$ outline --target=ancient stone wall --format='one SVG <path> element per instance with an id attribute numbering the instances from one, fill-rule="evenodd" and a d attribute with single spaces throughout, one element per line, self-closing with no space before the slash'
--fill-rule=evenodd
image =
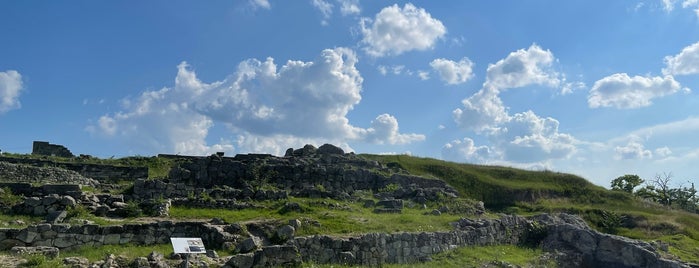
<path id="1" fill-rule="evenodd" d="M 29 165 L 35 167 L 51 167 L 63 169 L 75 172 L 84 177 L 94 179 L 103 182 L 112 182 L 120 180 L 130 180 L 148 177 L 148 167 L 119 166 L 83 163 L 71 163 L 57 162 L 48 160 L 5 157 L 0 157 L 0 162 L 5 162 L 15 164 Z M 38 173 L 35 169 L 33 172 Z"/>
<path id="2" fill-rule="evenodd" d="M 473 225 L 460 227 L 457 231 L 445 232 L 397 233 L 392 234 L 376 233 L 350 238 L 340 238 L 328 236 L 301 237 L 294 240 L 295 244 L 298 248 L 303 260 L 318 263 L 335 263 L 349 265 L 378 266 L 382 264 L 393 263 L 403 264 L 421 262 L 429 260 L 431 255 L 463 246 L 479 246 L 501 244 L 516 244 L 526 229 L 527 222 L 524 218 L 516 216 L 506 216 L 500 219 L 489 221 L 481 221 Z"/>
<path id="3" fill-rule="evenodd" d="M 33 144 L 32 154 L 37 155 L 54 156 L 71 158 L 75 156 L 65 147 L 61 145 L 51 144 L 47 142 L 41 141 L 34 141 Z"/>
<path id="4" fill-rule="evenodd" d="M 294 238 L 281 245 L 253 246 L 253 252 L 233 256 L 226 267 L 251 267 L 255 265 L 280 265 L 291 262 L 298 263 L 297 257 L 306 262 L 312 262 L 320 264 L 345 264 L 377 267 L 389 263 L 401 264 L 428 261 L 433 254 L 464 246 L 480 246 L 500 244 L 517 244 L 527 233 L 534 220 L 548 231 L 542 242 L 544 250 L 560 252 L 568 256 L 569 260 L 563 267 L 690 267 L 684 264 L 663 258 L 650 243 L 600 233 L 590 229 L 579 217 L 563 214 L 558 216 L 544 215 L 529 220 L 518 216 L 504 216 L 496 220 L 473 220 L 463 219 L 453 224 L 456 229 L 448 232 L 392 233 L 374 233 L 351 237 L 337 237 L 320 235 Z M 208 249 L 219 249 L 247 241 L 242 235 L 240 226 L 236 224 L 193 222 L 180 222 L 163 221 L 152 223 L 103 226 L 92 224 L 72 226 L 68 224 L 37 224 L 22 229 L 10 228 L 0 228 L 0 250 L 7 250 L 16 246 L 49 246 L 61 249 L 72 249 L 85 246 L 95 246 L 132 243 L 142 245 L 170 243 L 170 237 L 200 237 Z"/>
<path id="5" fill-rule="evenodd" d="M 167 181 L 176 189 L 182 184 L 199 188 L 208 188 L 225 186 L 240 189 L 265 185 L 287 190 L 289 195 L 306 197 L 315 194 L 318 188 L 333 198 L 341 199 L 358 190 L 377 192 L 395 183 L 401 189 L 389 197 L 403 199 L 415 199 L 421 203 L 436 199 L 439 193 L 446 196 L 456 196 L 457 191 L 442 181 L 404 174 L 397 169 L 384 166 L 375 161 L 364 159 L 353 154 L 340 154 L 343 150 L 327 145 L 321 146 L 322 150 L 308 145 L 301 149 L 292 150 L 284 157 L 276 157 L 269 155 L 238 155 L 232 158 L 217 155 L 195 158 L 181 158 L 184 162 L 170 171 Z"/>
<path id="6" fill-rule="evenodd" d="M 235 238 L 223 230 L 222 227 L 199 222 L 176 222 L 164 221 L 155 223 L 139 224 L 130 224 L 110 226 L 102 226 L 91 224 L 72 226 L 68 224 L 51 224 L 47 223 L 30 226 L 22 229 L 8 228 L 0 228 L 0 250 L 7 250 L 15 246 L 49 246 L 56 247 L 62 250 L 67 249 L 72 249 L 85 246 L 96 247 L 107 245 L 126 244 L 130 243 L 144 245 L 170 243 L 170 237 L 201 237 L 207 247 L 212 248 L 220 248 L 222 244 Z"/>

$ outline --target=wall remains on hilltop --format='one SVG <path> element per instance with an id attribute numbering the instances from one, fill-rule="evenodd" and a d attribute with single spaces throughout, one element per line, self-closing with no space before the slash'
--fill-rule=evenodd
<path id="1" fill-rule="evenodd" d="M 75 157 L 70 150 L 65 147 L 61 145 L 53 144 L 48 143 L 50 142 L 40 141 L 34 141 L 33 144 L 32 155 L 56 156 L 61 157 L 71 158 Z"/>

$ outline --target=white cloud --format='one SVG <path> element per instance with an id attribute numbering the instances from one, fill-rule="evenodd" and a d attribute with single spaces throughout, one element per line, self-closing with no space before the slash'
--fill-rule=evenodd
<path id="1" fill-rule="evenodd" d="M 554 71 L 551 66 L 556 59 L 550 51 L 541 49 L 538 45 L 533 45 L 526 49 L 521 49 L 511 53 L 505 58 L 488 66 L 486 79 L 481 90 L 462 101 L 464 107 L 453 110 L 454 120 L 460 127 L 488 137 L 490 144 L 489 150 L 492 161 L 499 161 L 507 163 L 526 163 L 538 165 L 543 165 L 551 159 L 561 159 L 568 158 L 576 152 L 576 145 L 578 141 L 571 135 L 558 132 L 559 121 L 549 117 L 541 117 L 530 111 L 510 115 L 499 94 L 507 89 L 523 87 L 534 85 L 540 85 L 564 88 L 571 85 L 565 82 L 564 76 Z"/>
<path id="2" fill-rule="evenodd" d="M 503 125 L 503 131 L 494 135 L 494 139 L 499 142 L 503 152 L 504 159 L 509 161 L 534 163 L 550 159 L 560 159 L 567 158 L 576 151 L 576 139 L 572 136 L 568 134 L 560 133 L 558 129 L 559 123 L 557 120 L 550 117 L 544 118 L 538 116 L 532 111 L 514 114 L 509 121 Z"/>
<path id="3" fill-rule="evenodd" d="M 337 0 L 340 4 L 340 11 L 343 16 L 352 15 L 359 15 L 361 12 L 361 8 L 358 0 Z"/>
<path id="4" fill-rule="evenodd" d="M 126 99 L 123 104 L 123 111 L 101 117 L 96 124 L 88 127 L 90 131 L 130 141 L 142 141 L 146 147 L 159 152 L 174 152 L 190 154 L 209 154 L 212 146 L 207 146 L 208 131 L 218 122 L 228 127 L 232 134 L 238 136 L 237 143 L 244 148 L 258 149 L 285 148 L 290 145 L 280 143 L 290 141 L 301 141 L 315 144 L 329 142 L 340 144 L 349 141 L 363 141 L 395 144 L 423 140 L 423 135 L 398 133 L 398 124 L 394 117 L 386 114 L 378 117 L 368 130 L 351 125 L 346 115 L 362 99 L 360 95 L 363 79 L 355 66 L 358 59 L 352 50 L 345 48 L 325 49 L 313 62 L 289 61 L 278 69 L 272 58 L 261 61 L 253 59 L 240 63 L 236 72 L 225 80 L 208 84 L 200 81 L 186 63 L 179 64 L 175 88 L 167 88 L 157 91 L 146 91 L 138 99 Z M 275 140 L 279 140 L 280 145 L 269 145 Z M 265 144 L 258 146 L 250 144 L 258 141 Z"/>
<path id="5" fill-rule="evenodd" d="M 379 57 L 393 55 L 399 55 L 405 52 L 415 50 L 424 50 L 432 48 L 437 40 L 445 35 L 446 29 L 440 20 L 434 19 L 428 12 L 409 3 L 402 8 L 395 4 L 384 8 L 377 14 L 373 20 L 369 18 L 362 18 L 360 22 L 360 27 L 363 38 L 360 43 L 364 46 L 365 52 L 374 57 Z"/>
<path id="6" fill-rule="evenodd" d="M 644 148 L 644 145 L 637 141 L 631 140 L 627 145 L 623 146 L 619 146 L 615 147 L 616 157 L 618 159 L 628 160 L 637 159 L 650 159 L 653 155 L 651 151 Z"/>
<path id="7" fill-rule="evenodd" d="M 664 10 L 667 12 L 672 12 L 670 11 L 674 10 L 674 7 L 676 0 L 662 0 Z"/>
<path id="8" fill-rule="evenodd" d="M 680 53 L 674 56 L 668 56 L 664 59 L 666 66 L 662 71 L 664 75 L 682 75 L 699 74 L 699 42 L 693 44 L 682 49 Z"/>
<path id="9" fill-rule="evenodd" d="M 505 58 L 494 64 L 489 64 L 487 71 L 487 79 L 485 87 L 491 87 L 500 90 L 505 89 L 522 87 L 530 85 L 545 85 L 553 87 L 557 87 L 561 82 L 561 75 L 550 68 L 555 59 L 552 53 L 548 50 L 544 50 L 536 44 L 532 44 L 528 49 L 521 49 L 511 53 Z"/>
<path id="10" fill-rule="evenodd" d="M 323 16 L 323 20 L 321 22 L 322 25 L 327 25 L 329 20 L 332 15 L 333 11 L 333 9 L 332 11 L 333 5 L 326 1 L 322 0 L 311 0 L 313 7 L 320 11 Z"/>
<path id="11" fill-rule="evenodd" d="M 271 7 L 271 6 L 268 0 L 250 0 L 249 3 L 253 8 L 259 8 L 270 9 Z"/>
<path id="12" fill-rule="evenodd" d="M 384 143 L 393 144 L 405 144 L 424 140 L 426 136 L 418 134 L 403 134 L 399 133 L 398 123 L 395 117 L 388 114 L 382 114 L 377 117 L 371 123 L 371 128 L 366 130 L 368 140 L 380 144 Z"/>
<path id="13" fill-rule="evenodd" d="M 617 73 L 598 80 L 592 87 L 588 96 L 588 104 L 590 108 L 609 107 L 614 107 L 620 109 L 630 109 L 648 106 L 652 104 L 652 99 L 668 95 L 672 95 L 680 91 L 690 92 L 689 88 L 683 88 L 673 77 L 668 75 L 664 77 L 646 77 L 638 76 L 630 77 L 625 73 Z"/>
<path id="14" fill-rule="evenodd" d="M 464 108 L 454 110 L 453 114 L 457 124 L 467 129 L 479 131 L 499 129 L 499 125 L 510 120 L 507 110 L 499 96 L 501 92 L 507 89 L 534 85 L 561 86 L 560 74 L 551 69 L 552 64 L 556 59 L 550 51 L 544 50 L 534 43 L 527 49 L 521 49 L 511 53 L 505 58 L 494 64 L 489 64 L 485 81 L 483 87 L 480 91 L 468 98 L 463 100 Z"/>
<path id="15" fill-rule="evenodd" d="M 683 0 L 681 6 L 683 9 L 693 8 L 697 16 L 699 17 L 699 0 Z M 679 1 L 677 0 L 662 0 L 663 5 L 663 9 L 668 13 L 673 11 L 675 6 Z"/>
<path id="16" fill-rule="evenodd" d="M 377 67 L 377 71 L 378 70 L 380 74 L 385 76 L 386 75 L 388 71 L 387 67 L 383 65 L 380 65 Z"/>
<path id="17" fill-rule="evenodd" d="M 499 125 L 509 120 L 509 116 L 506 108 L 499 97 L 497 91 L 492 89 L 482 89 L 469 98 L 462 100 L 463 108 L 458 108 L 452 111 L 456 124 L 468 130 L 473 130 L 477 132 L 490 132 L 498 129 Z"/>
<path id="18" fill-rule="evenodd" d="M 469 138 L 465 138 L 462 140 L 455 140 L 449 143 L 445 144 L 442 148 L 442 157 L 448 160 L 460 162 L 469 162 L 483 164 L 489 159 L 493 157 L 492 153 L 493 154 L 487 146 L 476 146 L 473 140 Z"/>
<path id="19" fill-rule="evenodd" d="M 418 74 L 418 77 L 422 80 L 428 80 L 430 79 L 429 72 L 425 71 L 419 70 L 417 74 Z"/>
<path id="20" fill-rule="evenodd" d="M 430 62 L 430 66 L 434 69 L 447 84 L 454 85 L 464 83 L 473 77 L 473 69 L 474 63 L 468 58 L 464 57 L 461 60 L 457 62 L 441 58 L 436 59 Z"/>
<path id="21" fill-rule="evenodd" d="M 20 95 L 23 89 L 22 78 L 20 73 L 13 70 L 9 70 L 4 72 L 0 72 L 0 115 L 11 110 L 20 108 L 21 104 L 19 100 Z"/>

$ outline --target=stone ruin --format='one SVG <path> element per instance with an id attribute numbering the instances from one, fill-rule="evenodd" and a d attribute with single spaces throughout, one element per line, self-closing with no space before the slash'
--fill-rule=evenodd
<path id="1" fill-rule="evenodd" d="M 226 157 L 222 154 L 200 157 L 159 155 L 175 159 L 177 163 L 166 178 L 136 178 L 131 192 L 123 194 L 85 193 L 77 184 L 62 184 L 35 186 L 17 181 L 4 185 L 12 191 L 24 195 L 24 201 L 12 208 L 15 213 L 46 217 L 46 222 L 22 228 L 0 228 L 0 250 L 57 256 L 60 250 L 128 243 L 143 245 L 168 243 L 170 237 L 201 237 L 209 250 L 233 250 L 234 255 L 219 259 L 215 253 L 207 253 L 223 267 L 259 267 L 298 266 L 303 262 L 371 266 L 375 267 L 390 263 L 411 263 L 429 261 L 433 254 L 464 246 L 478 246 L 502 244 L 519 244 L 535 237 L 537 245 L 552 253 L 561 267 L 690 267 L 686 264 L 662 258 L 662 246 L 597 232 L 591 229 L 578 216 L 546 214 L 529 218 L 506 216 L 493 220 L 464 218 L 452 224 L 454 230 L 443 232 L 426 232 L 376 233 L 338 237 L 323 235 L 296 237 L 296 230 L 306 225 L 319 224 L 311 219 L 296 219 L 285 222 L 227 223 L 217 219 L 207 222 L 196 222 L 160 220 L 156 222 L 107 226 L 92 224 L 68 224 L 62 222 L 68 209 L 80 205 L 95 215 L 109 217 L 125 217 L 135 208 L 128 206 L 128 201 L 138 201 L 139 209 L 153 216 L 167 217 L 170 205 L 238 209 L 254 207 L 254 201 L 286 199 L 290 196 L 354 200 L 374 209 L 375 213 L 400 213 L 406 202 L 420 204 L 445 198 L 456 198 L 457 191 L 442 181 L 408 174 L 397 165 L 386 165 L 362 158 L 331 145 L 324 145 L 318 148 L 308 145 L 298 149 L 288 149 L 284 157 L 261 154 L 248 154 Z M 168 267 L 161 263 L 162 255 L 125 261 L 125 266 L 114 265 L 110 267 Z M 361 191 L 371 193 L 378 201 L 359 199 L 352 194 Z M 90 267 L 83 259 L 65 259 L 76 267 Z M 288 202 L 282 209 L 298 210 L 298 204 Z M 101 263 L 117 262 L 111 257 Z M 441 213 L 441 208 L 431 215 Z M 484 209 L 481 202 L 477 209 Z"/>
<path id="2" fill-rule="evenodd" d="M 70 150 L 65 147 L 61 145 L 51 144 L 49 142 L 41 141 L 33 141 L 32 155 L 55 156 L 69 158 L 75 157 Z"/>

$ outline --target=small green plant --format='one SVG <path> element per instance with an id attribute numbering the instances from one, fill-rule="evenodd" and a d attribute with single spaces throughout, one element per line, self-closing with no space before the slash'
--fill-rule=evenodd
<path id="1" fill-rule="evenodd" d="M 531 248 L 538 248 L 541 243 L 546 237 L 548 235 L 548 231 L 547 226 L 534 221 L 528 224 L 527 228 L 520 238 L 520 245 Z"/>
<path id="2" fill-rule="evenodd" d="M 72 218 L 85 218 L 89 216 L 90 216 L 90 212 L 88 210 L 85 206 L 79 204 L 75 206 L 67 208 L 67 218 L 71 219 Z"/>
<path id="3" fill-rule="evenodd" d="M 143 211 L 140 207 L 138 202 L 133 201 L 129 201 L 124 209 L 124 216 L 127 217 L 139 217 L 143 215 Z"/>
<path id="4" fill-rule="evenodd" d="M 39 254 L 33 254 L 31 255 L 25 255 L 26 260 L 27 261 L 22 264 L 18 265 L 21 267 L 36 267 L 43 268 L 56 267 L 57 261 L 53 261 L 48 259 L 46 256 Z"/>
<path id="5" fill-rule="evenodd" d="M 601 213 L 601 221 L 599 224 L 599 226 L 604 232 L 612 234 L 616 234 L 618 232 L 618 228 L 620 228 L 622 224 L 622 217 L 618 214 L 614 212 L 610 211 L 603 210 Z"/>
<path id="6" fill-rule="evenodd" d="M 4 212 L 8 212 L 13 206 L 18 204 L 22 201 L 22 197 L 18 195 L 13 194 L 10 188 L 3 188 L 0 192 L 0 211 Z"/>
<path id="7" fill-rule="evenodd" d="M 321 184 L 317 184 L 315 185 L 315 189 L 317 189 L 317 190 L 322 192 L 326 192 L 326 188 Z"/>
<path id="8" fill-rule="evenodd" d="M 391 183 L 380 189 L 379 188 L 379 192 L 384 193 L 391 193 L 396 191 L 403 187 L 400 185 L 396 183 Z"/>
<path id="9" fill-rule="evenodd" d="M 201 195 L 200 193 L 201 200 L 205 201 L 206 202 L 211 202 L 215 201 L 213 197 L 207 192 L 206 191 L 202 191 Z"/>

